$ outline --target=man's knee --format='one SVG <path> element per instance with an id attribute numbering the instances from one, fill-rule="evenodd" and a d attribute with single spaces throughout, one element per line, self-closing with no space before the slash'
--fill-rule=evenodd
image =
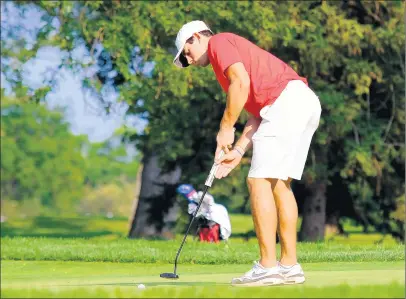
<path id="1" fill-rule="evenodd" d="M 269 184 L 266 179 L 260 178 L 255 178 L 247 177 L 246 181 L 248 186 L 249 190 L 251 190 L 262 187 L 265 184 Z"/>
<path id="2" fill-rule="evenodd" d="M 288 180 L 275 179 L 271 179 L 272 189 L 273 193 L 276 194 L 281 194 L 285 192 L 290 192 L 291 190 L 291 186 L 290 186 L 292 179 L 290 178 L 286 179 Z"/>

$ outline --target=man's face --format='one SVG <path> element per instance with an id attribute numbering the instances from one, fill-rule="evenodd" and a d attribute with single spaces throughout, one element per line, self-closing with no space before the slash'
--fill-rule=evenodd
<path id="1" fill-rule="evenodd" d="M 185 44 L 184 49 L 182 53 L 187 60 L 190 65 L 205 67 L 210 64 L 207 53 L 208 43 L 208 38 L 204 36 L 197 33 L 195 34 L 194 35 L 194 40 L 192 44 L 188 43 Z"/>

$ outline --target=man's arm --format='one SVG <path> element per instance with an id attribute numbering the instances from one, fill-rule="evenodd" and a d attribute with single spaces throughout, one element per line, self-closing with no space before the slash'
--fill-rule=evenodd
<path id="1" fill-rule="evenodd" d="M 252 137 L 253 135 L 257 130 L 261 122 L 261 118 L 257 118 L 253 116 L 251 116 L 248 120 L 246 124 L 242 134 L 238 141 L 236 142 L 235 147 L 242 155 L 251 147 L 252 143 Z M 242 152 L 239 151 L 242 150 Z"/>
<path id="2" fill-rule="evenodd" d="M 220 125 L 220 130 L 225 129 L 225 130 L 233 128 L 248 98 L 249 91 L 250 87 L 250 79 L 248 74 L 242 62 L 237 62 L 228 67 L 225 73 L 226 76 L 230 82 L 229 89 L 228 88 L 226 107 Z"/>

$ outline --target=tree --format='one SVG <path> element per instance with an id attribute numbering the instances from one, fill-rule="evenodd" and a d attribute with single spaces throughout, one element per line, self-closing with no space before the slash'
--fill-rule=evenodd
<path id="1" fill-rule="evenodd" d="M 69 131 L 68 125 L 62 120 L 62 116 L 58 113 L 49 111 L 42 105 L 38 105 L 34 103 L 27 103 L 23 105 L 11 98 L 3 97 L 1 104 L 1 198 L 16 201 L 39 199 L 43 206 L 65 213 L 72 213 L 72 204 L 78 201 L 83 194 L 84 180 L 84 160 L 81 154 L 81 147 L 86 139 L 82 136 L 74 136 Z"/>
<path id="2" fill-rule="evenodd" d="M 242 35 L 287 62 L 302 75 L 308 78 L 311 86 L 320 97 L 323 110 L 321 125 L 314 138 L 302 184 L 297 182 L 293 188 L 303 191 L 298 196 L 303 220 L 300 236 L 302 240 L 323 240 L 325 222 L 346 215 L 366 225 L 370 224 L 382 232 L 389 232 L 400 237 L 404 235 L 402 221 L 390 216 L 397 208 L 397 199 L 403 192 L 401 188 L 404 177 L 404 80 L 404 38 L 402 18 L 405 2 L 323 1 L 273 2 L 269 1 L 197 2 L 180 1 L 158 2 L 84 1 L 80 2 L 44 2 L 31 4 L 42 9 L 48 25 L 40 30 L 36 43 L 31 50 L 5 51 L 9 57 L 25 60 L 42 45 L 51 44 L 70 52 L 77 44 L 84 44 L 99 69 L 95 77 L 84 81 L 85 86 L 98 91 L 106 84 L 112 84 L 120 93 L 121 99 L 130 105 L 128 113 L 141 115 L 148 119 L 148 126 L 144 134 L 132 136 L 143 153 L 145 162 L 157 157 L 160 171 L 148 170 L 147 162 L 142 171 L 162 174 L 182 168 L 181 180 L 201 185 L 212 163 L 215 143 L 215 136 L 224 106 L 224 95 L 209 68 L 177 71 L 171 63 L 175 52 L 173 41 L 179 28 L 186 22 L 195 19 L 204 19 L 215 32 L 229 31 Z M 231 199 L 236 193 L 245 193 L 240 174 L 233 173 L 230 180 L 216 182 L 217 190 L 228 187 Z M 139 226 L 159 233 L 164 217 L 157 219 L 151 213 Z M 164 188 L 152 197 L 173 202 L 162 194 Z M 140 207 L 152 200 L 149 196 L 140 198 Z M 77 62 L 67 59 L 64 64 L 84 66 Z M 52 20 L 60 22 L 57 30 L 50 25 Z M 244 115 L 237 125 L 237 131 L 244 124 Z M 341 201 L 346 201 L 345 207 L 340 206 Z"/>
<path id="3" fill-rule="evenodd" d="M 118 203 L 114 204 L 114 200 L 122 200 L 126 197 L 131 198 L 131 194 L 124 195 L 124 188 L 128 194 L 129 181 L 135 178 L 139 164 L 137 158 L 127 156 L 125 145 L 121 143 L 117 146 L 112 143 L 115 138 L 119 138 L 120 130 L 111 138 L 101 143 L 92 143 L 84 136 L 75 136 L 70 132 L 68 124 L 64 121 L 60 112 L 50 111 L 43 105 L 30 102 L 23 104 L 15 99 L 3 96 L 1 106 L 1 180 L 2 200 L 11 200 L 17 202 L 32 201 L 39 200 L 39 204 L 44 206 L 50 211 L 62 212 L 66 215 L 75 213 L 79 204 L 84 210 L 96 213 L 94 202 L 98 201 L 100 210 L 101 201 L 105 202 L 105 208 L 116 213 L 122 213 Z"/>
<path id="4" fill-rule="evenodd" d="M 87 143 L 82 150 L 86 164 L 86 175 L 85 179 L 86 183 L 89 187 L 96 187 L 99 185 L 113 183 L 119 183 L 124 178 L 127 180 L 135 180 L 139 165 L 139 159 L 138 155 L 131 157 L 128 154 L 126 146 L 125 137 L 120 136 L 122 128 L 115 133 L 115 135 L 102 142 Z"/>

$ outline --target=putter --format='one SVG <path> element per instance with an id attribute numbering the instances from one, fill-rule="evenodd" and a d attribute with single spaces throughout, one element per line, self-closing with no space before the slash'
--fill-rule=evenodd
<path id="1" fill-rule="evenodd" d="M 202 196 L 190 222 L 180 247 L 178 250 L 175 260 L 174 271 L 173 273 L 161 273 L 160 276 L 161 278 L 172 279 L 177 279 L 180 277 L 176 274 L 177 268 L 177 262 L 181 251 L 188 234 L 189 231 L 194 220 L 201 205 L 206 193 L 211 186 L 214 179 L 215 174 L 218 168 L 219 164 L 214 163 L 209 174 L 207 179 L 205 183 L 205 187 Z M 224 155 L 224 151 L 222 150 L 219 155 L 219 159 L 220 158 Z"/>

